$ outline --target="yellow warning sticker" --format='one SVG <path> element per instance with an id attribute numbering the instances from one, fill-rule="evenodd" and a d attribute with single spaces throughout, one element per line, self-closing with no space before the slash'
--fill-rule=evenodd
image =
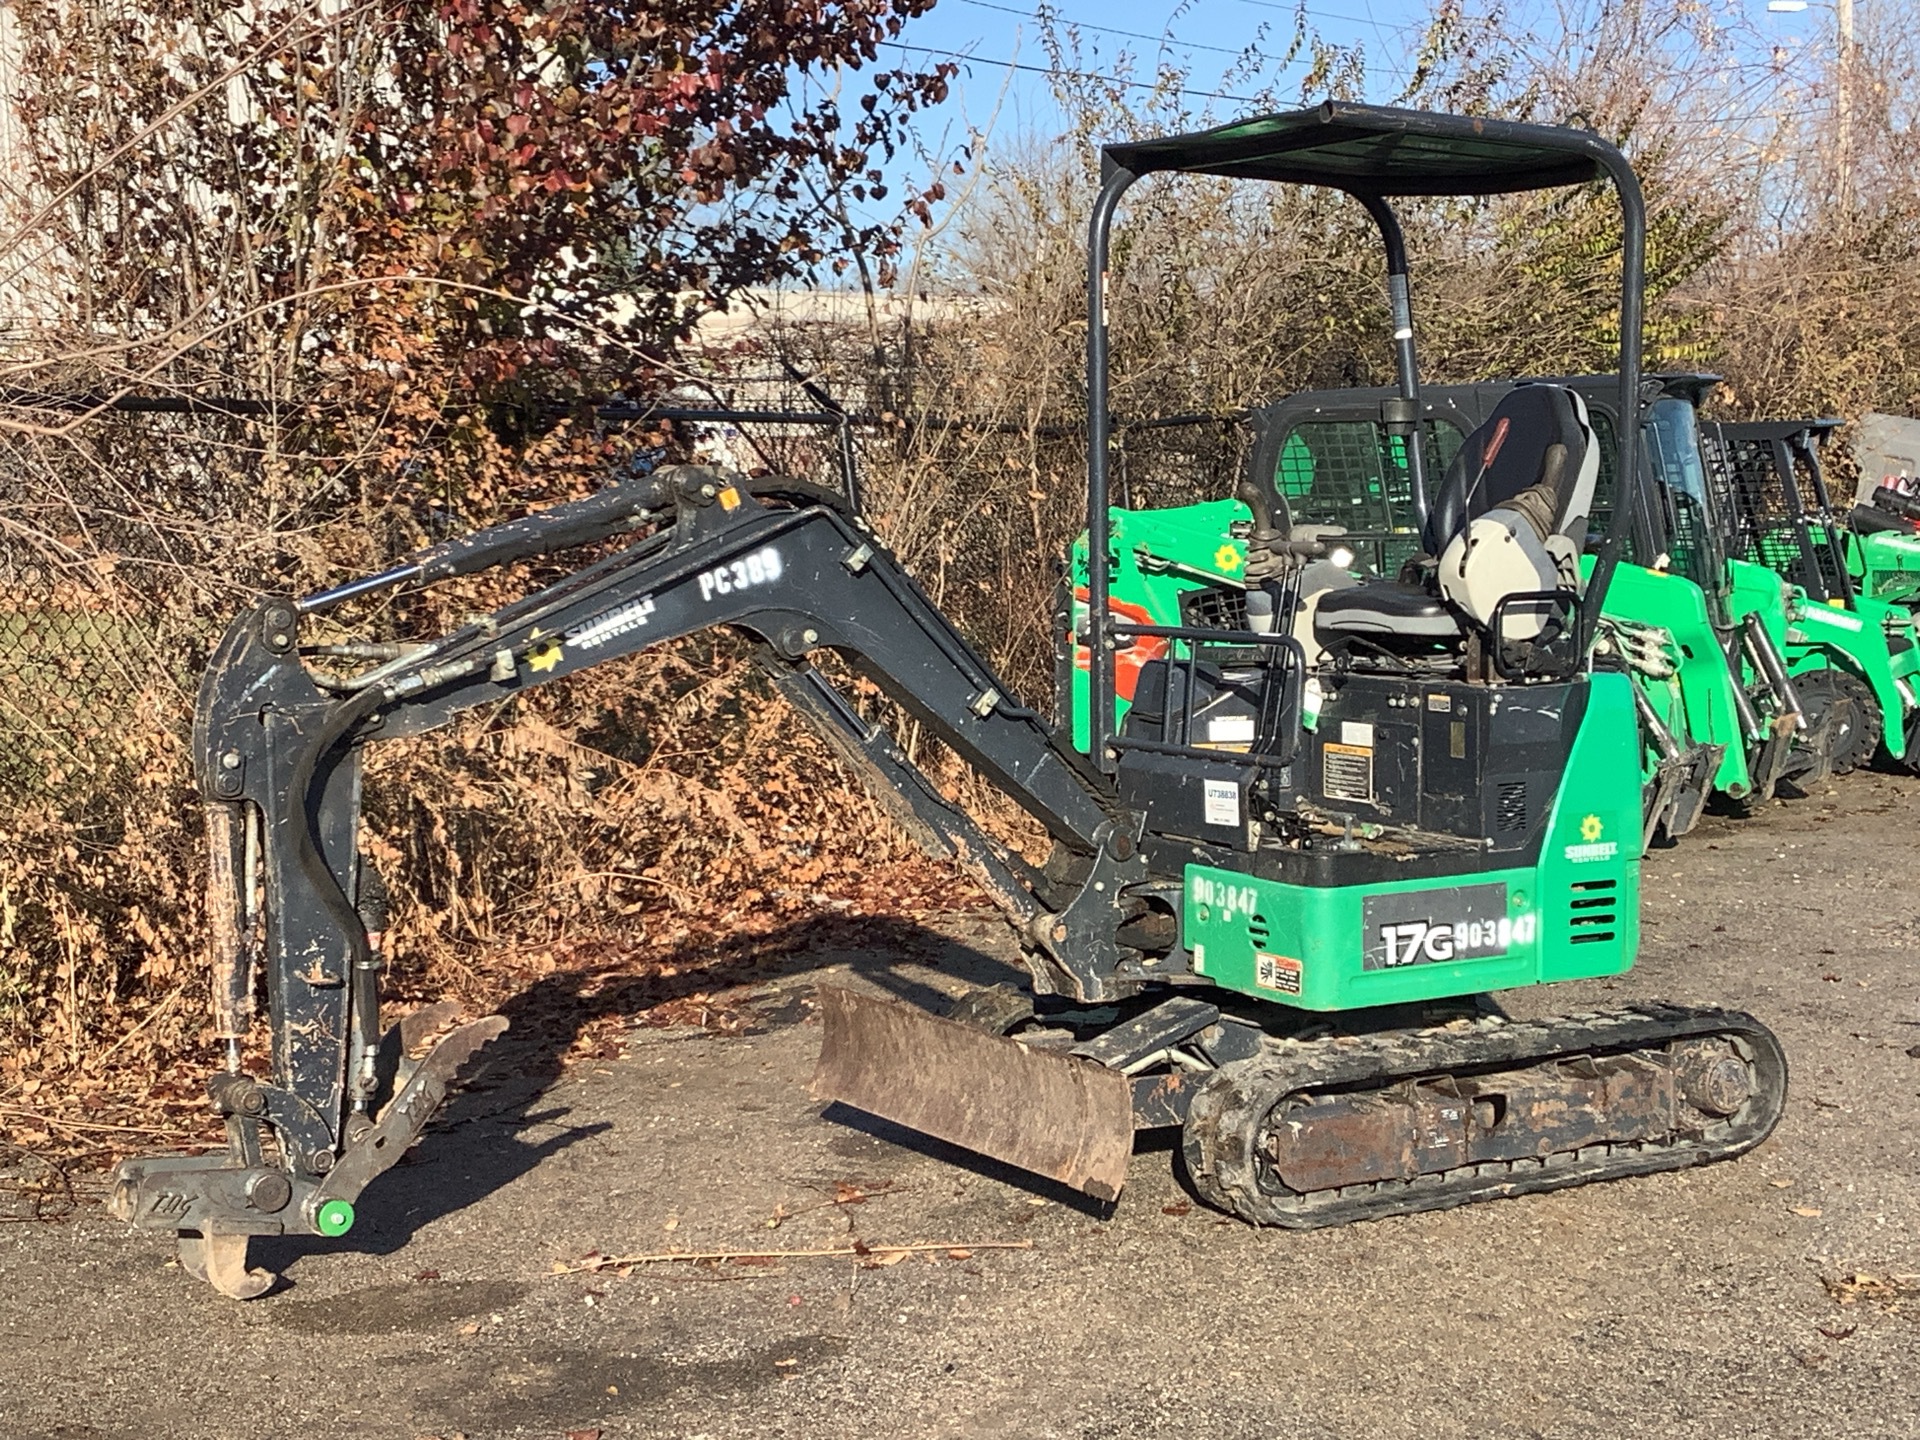
<path id="1" fill-rule="evenodd" d="M 1302 986 L 1303 964 L 1299 959 L 1263 952 L 1256 952 L 1255 980 L 1258 987 L 1285 994 L 1300 995 Z"/>
<path id="2" fill-rule="evenodd" d="M 720 490 L 717 497 L 722 509 L 730 513 L 740 507 L 741 501 L 741 495 L 736 486 L 728 485 Z"/>

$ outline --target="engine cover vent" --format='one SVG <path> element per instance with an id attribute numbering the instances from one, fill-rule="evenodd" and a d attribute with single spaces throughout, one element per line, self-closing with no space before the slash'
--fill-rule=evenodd
<path id="1" fill-rule="evenodd" d="M 1608 879 L 1573 883 L 1569 888 L 1569 941 L 1573 944 L 1611 942 L 1617 939 L 1618 890 L 1616 881 Z"/>
<path id="2" fill-rule="evenodd" d="M 1497 791 L 1495 825 L 1496 831 L 1502 833 L 1522 832 L 1526 829 L 1528 813 L 1528 782 L 1523 779 L 1498 783 Z"/>

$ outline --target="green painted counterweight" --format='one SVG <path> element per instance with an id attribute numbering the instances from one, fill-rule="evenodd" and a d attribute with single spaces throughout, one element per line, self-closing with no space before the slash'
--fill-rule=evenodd
<path id="1" fill-rule="evenodd" d="M 1641 845 L 1638 784 L 1640 747 L 1634 701 L 1624 673 L 1591 675 L 1589 701 L 1560 790 L 1551 807 L 1538 862 L 1429 880 L 1335 887 L 1288 884 L 1198 865 L 1187 868 L 1183 930 L 1195 970 L 1227 988 L 1303 1009 L 1330 1011 L 1468 995 L 1541 983 L 1617 974 L 1629 969 L 1637 950 Z"/>

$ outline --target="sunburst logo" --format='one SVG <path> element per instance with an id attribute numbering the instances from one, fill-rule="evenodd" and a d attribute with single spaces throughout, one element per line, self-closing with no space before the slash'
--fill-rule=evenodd
<path id="1" fill-rule="evenodd" d="M 1213 558 L 1217 569 L 1229 574 L 1239 569 L 1243 563 L 1242 555 L 1232 544 L 1222 544 L 1216 551 Z"/>
<path id="2" fill-rule="evenodd" d="M 1597 815 L 1589 814 L 1581 821 L 1580 832 L 1583 840 L 1589 843 L 1597 842 L 1601 839 L 1604 828 L 1602 821 Z"/>

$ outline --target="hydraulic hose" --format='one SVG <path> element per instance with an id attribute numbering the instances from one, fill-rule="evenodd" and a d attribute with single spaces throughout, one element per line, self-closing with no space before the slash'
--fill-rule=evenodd
<path id="1" fill-rule="evenodd" d="M 524 517 L 441 542 L 418 552 L 402 565 L 303 597 L 297 604 L 301 613 L 314 613 L 355 597 L 414 580 L 429 582 L 464 575 L 511 562 L 604 539 L 636 526 L 669 502 L 676 465 L 634 480 L 617 483 L 580 499 L 563 502 Z"/>
<path id="2" fill-rule="evenodd" d="M 1725 658 L 1735 710 L 1743 735 L 1757 742 L 1766 736 L 1763 724 L 1740 680 L 1740 648 L 1737 640 L 1727 646 Z"/>
<path id="3" fill-rule="evenodd" d="M 1664 761 L 1670 762 L 1677 761 L 1682 755 L 1681 749 L 1671 731 L 1663 722 L 1638 684 L 1632 684 L 1631 689 L 1638 709 Z"/>

